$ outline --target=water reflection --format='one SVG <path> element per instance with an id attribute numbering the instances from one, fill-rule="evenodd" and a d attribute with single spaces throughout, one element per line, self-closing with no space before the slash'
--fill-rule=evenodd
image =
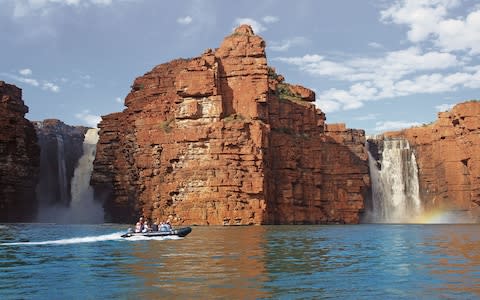
<path id="1" fill-rule="evenodd" d="M 254 227 L 194 227 L 192 233 L 186 238 L 182 240 L 160 241 L 150 241 L 132 244 L 132 255 L 142 263 L 136 264 L 130 264 L 131 276 L 143 278 L 143 286 L 140 294 L 134 292 L 131 294 L 145 298 L 154 298 L 165 297 L 169 298 L 226 299 L 253 299 L 269 297 L 267 293 L 263 290 L 264 282 L 268 280 L 263 262 L 264 252 L 263 246 L 266 228 L 256 226 Z"/>
<path id="2" fill-rule="evenodd" d="M 467 293 L 474 294 L 480 298 L 480 238 L 478 234 L 479 226 L 477 225 L 451 226 L 447 225 L 441 225 L 433 232 L 430 244 L 431 248 L 429 255 L 434 257 L 433 264 L 428 265 L 429 270 L 433 277 L 437 278 L 442 284 L 434 289 L 442 292 L 455 292 L 461 294 Z"/>
<path id="3" fill-rule="evenodd" d="M 89 299 L 162 299 L 319 299 L 330 298 L 353 299 L 423 299 L 454 298 L 471 299 L 480 298 L 480 225 L 393 225 L 315 226 L 194 227 L 192 232 L 186 239 L 155 241 L 131 241 L 119 238 L 111 240 L 111 232 L 118 232 L 122 226 L 102 226 L 10 225 L 6 228 L 0 227 L 0 243 L 18 242 L 26 237 L 33 242 L 60 238 L 63 243 L 0 245 L 0 299 L 68 299 L 82 297 Z M 83 236 L 89 236 L 93 243 L 71 242 Z"/>

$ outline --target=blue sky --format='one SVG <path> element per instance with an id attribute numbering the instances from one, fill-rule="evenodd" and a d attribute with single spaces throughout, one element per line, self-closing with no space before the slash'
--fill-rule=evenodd
<path id="1" fill-rule="evenodd" d="M 447 110 L 455 103 L 480 98 L 480 3 L 475 0 L 338 0 L 306 1 L 258 0 L 252 1 L 198 0 L 172 1 L 135 0 L 0 0 L 0 80 L 22 87 L 24 100 L 31 110 L 26 117 L 33 121 L 56 117 L 71 125 L 95 125 L 100 116 L 123 110 L 123 101 L 134 79 L 160 64 L 179 57 L 196 57 L 208 48 L 214 48 L 241 23 L 251 24 L 256 32 L 266 40 L 268 62 L 291 83 L 300 84 L 316 91 L 316 105 L 327 113 L 327 123 L 345 122 L 349 128 L 363 128 L 370 134 L 434 121 L 438 111 Z"/>

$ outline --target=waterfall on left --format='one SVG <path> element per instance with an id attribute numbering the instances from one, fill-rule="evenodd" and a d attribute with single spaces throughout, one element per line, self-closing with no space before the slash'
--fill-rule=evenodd
<path id="1" fill-rule="evenodd" d="M 81 126 L 69 126 L 58 120 L 51 119 L 38 122 L 34 122 L 40 148 L 40 176 L 36 191 L 36 195 L 39 205 L 37 217 L 37 222 L 56 223 L 103 223 L 103 213 L 102 204 L 94 201 L 92 189 L 89 184 L 92 171 L 98 137 L 98 129 L 91 129 Z"/>

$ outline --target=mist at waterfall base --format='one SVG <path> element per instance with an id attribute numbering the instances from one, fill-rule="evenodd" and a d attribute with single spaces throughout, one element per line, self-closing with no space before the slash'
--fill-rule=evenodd
<path id="1" fill-rule="evenodd" d="M 45 192 L 45 188 L 37 188 L 37 196 L 40 204 L 37 221 L 44 223 L 81 223 L 92 224 L 103 223 L 104 221 L 102 204 L 94 199 L 93 189 L 90 185 L 90 179 L 93 169 L 93 162 L 95 157 L 96 147 L 98 140 L 98 129 L 95 128 L 86 130 L 83 146 L 83 154 L 79 160 L 70 184 L 71 190 L 71 201 L 68 203 L 68 188 L 65 170 L 64 143 L 61 136 L 57 134 L 57 141 L 63 141 L 57 143 L 58 187 L 61 201 L 55 203 L 49 198 L 53 197 L 52 192 Z M 44 176 L 49 177 L 49 174 L 40 174 Z"/>
<path id="2" fill-rule="evenodd" d="M 422 206 L 419 189 L 418 169 L 415 154 L 408 141 L 404 139 L 386 139 L 381 141 L 383 144 L 383 150 L 381 153 L 381 160 L 377 161 L 373 155 L 368 142 L 367 143 L 367 150 L 369 158 L 369 166 L 371 182 L 371 198 L 367 200 L 366 211 L 362 219 L 362 223 L 393 223 L 436 224 L 475 223 L 472 219 L 464 213 L 460 212 L 436 210 L 425 210 Z"/>

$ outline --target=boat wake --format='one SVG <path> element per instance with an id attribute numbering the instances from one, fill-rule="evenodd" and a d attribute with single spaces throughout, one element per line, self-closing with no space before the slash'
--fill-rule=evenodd
<path id="1" fill-rule="evenodd" d="M 24 242 L 4 243 L 1 245 L 66 245 L 70 244 L 89 243 L 99 242 L 106 241 L 121 240 L 121 233 L 117 232 L 118 233 L 114 233 L 105 235 L 94 236 L 78 237 L 66 239 L 54 240 L 43 241 L 35 242 Z"/>
<path id="2" fill-rule="evenodd" d="M 164 236 L 154 236 L 156 237 L 149 236 L 151 237 L 145 236 L 141 236 L 132 236 L 128 238 L 122 238 L 123 240 L 130 241 L 135 241 L 154 240 L 160 241 L 167 240 L 179 240 L 183 239 L 183 237 L 175 236 L 176 235 Z"/>
<path id="3" fill-rule="evenodd" d="M 0 245 L 8 246 L 25 245 L 64 245 L 86 243 L 90 243 L 119 240 L 120 241 L 133 241 L 156 240 L 160 241 L 165 240 L 178 240 L 183 238 L 176 236 L 154 237 L 137 236 L 126 239 L 120 236 L 125 232 L 118 232 L 110 234 L 95 236 L 78 237 L 65 239 L 56 240 L 52 240 L 33 242 L 21 242 L 5 243 L 1 243 Z"/>

